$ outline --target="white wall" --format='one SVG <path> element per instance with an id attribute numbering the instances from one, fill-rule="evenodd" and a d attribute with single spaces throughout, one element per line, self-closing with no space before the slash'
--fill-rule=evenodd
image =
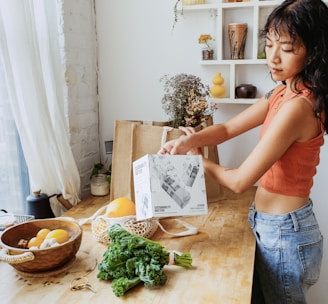
<path id="1" fill-rule="evenodd" d="M 73 154 L 76 161 L 80 176 L 81 182 L 81 198 L 84 198 L 90 194 L 90 175 L 93 165 L 99 161 L 100 155 L 99 151 L 98 122 L 98 103 L 97 80 L 97 51 L 94 4 L 92 0 L 60 0 L 56 2 L 59 17 L 58 24 L 59 30 L 58 34 L 61 45 L 62 60 L 65 70 L 65 79 L 67 104 L 66 111 L 69 127 L 70 142 Z"/>
<path id="2" fill-rule="evenodd" d="M 179 16 L 179 20 L 174 30 L 172 28 L 174 18 L 173 9 L 175 0 L 159 0 L 154 4 L 152 0 L 144 0 L 132 2 L 127 0 L 96 0 L 96 6 L 98 46 L 100 118 L 100 139 L 102 159 L 106 158 L 104 146 L 104 142 L 113 139 L 113 124 L 115 119 L 167 120 L 167 116 L 162 109 L 161 100 L 164 93 L 163 86 L 159 80 L 164 74 L 189 73 L 199 76 L 205 84 L 212 85 L 212 79 L 216 72 L 223 72 L 217 67 L 200 65 L 201 53 L 201 47 L 198 43 L 199 34 L 210 33 L 214 37 L 217 30 L 214 17 L 208 12 L 189 12 Z M 233 150 L 221 157 L 222 161 L 226 156 L 231 162 L 229 166 L 239 162 L 234 158 L 243 159 L 254 142 L 253 136 L 247 135 L 243 137 L 246 144 L 242 142 L 239 150 L 233 143 Z M 246 106 L 236 105 L 221 105 L 215 116 L 216 122 L 224 120 L 242 110 Z M 230 79 L 225 79 L 226 87 Z M 222 150 L 227 145 L 223 145 Z"/>
<path id="3" fill-rule="evenodd" d="M 216 72 L 222 72 L 212 67 L 203 67 L 199 65 L 201 47 L 198 44 L 198 35 L 206 33 L 214 34 L 216 27 L 214 20 L 209 13 L 189 13 L 181 16 L 176 28 L 172 32 L 174 0 L 140 0 L 136 1 L 120 0 L 96 0 L 96 16 L 98 44 L 100 119 L 100 143 L 102 159 L 105 159 L 104 141 L 113 140 L 113 121 L 119 119 L 166 120 L 167 118 L 161 107 L 161 100 L 163 93 L 163 88 L 159 80 L 164 74 L 188 73 L 200 76 L 206 84 L 211 85 L 211 80 Z M 238 166 L 252 149 L 258 138 L 258 130 L 254 130 L 237 139 L 219 146 L 219 155 L 221 163 L 231 167 Z M 313 195 L 319 220 L 322 226 L 324 236 L 328 235 L 328 225 L 324 218 L 328 211 L 328 207 L 324 199 L 324 176 L 327 165 L 327 157 L 323 159 L 316 180 L 317 184 L 313 191 Z M 312 303 L 327 303 L 327 298 L 323 282 L 327 282 L 328 262 L 325 258 L 319 284 L 314 288 L 310 295 Z M 236 114 L 247 106 L 238 105 L 222 105 L 215 115 L 215 122 L 223 121 Z M 325 243 L 325 250 L 328 254 L 328 249 Z M 327 153 L 327 148 L 322 152 Z"/>
<path id="4" fill-rule="evenodd" d="M 327 188 L 328 154 L 328 136 L 325 136 L 325 144 L 321 150 L 321 159 L 317 174 L 314 180 L 314 188 L 313 186 L 311 197 L 314 202 L 314 208 L 318 222 L 321 227 L 321 230 L 324 237 L 324 251 L 323 266 L 321 270 L 321 275 L 319 281 L 310 291 L 310 303 L 316 304 L 323 303 L 328 303 L 328 294 L 327 290 L 328 282 L 328 224 L 327 217 L 328 211 Z"/>
<path id="5" fill-rule="evenodd" d="M 214 27 L 214 18 L 210 18 L 209 14 L 189 13 L 181 16 L 176 28 L 172 32 L 174 0 L 159 0 L 155 2 L 151 0 L 132 1 L 122 0 L 107 1 L 103 0 L 97 0 L 97 28 L 99 48 L 99 85 L 101 142 L 112 140 L 113 132 L 113 120 L 121 119 L 167 120 L 167 118 L 161 107 L 161 100 L 163 93 L 163 87 L 159 80 L 165 74 L 172 75 L 183 72 L 200 76 L 205 83 L 210 84 L 217 70 L 213 68 L 204 68 L 199 65 L 201 49 L 198 43 L 198 38 L 201 33 L 206 33 Z"/>

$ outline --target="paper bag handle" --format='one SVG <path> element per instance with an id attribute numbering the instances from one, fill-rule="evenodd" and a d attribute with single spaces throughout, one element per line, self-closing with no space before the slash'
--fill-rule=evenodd
<path id="1" fill-rule="evenodd" d="M 164 128 L 163 126 L 163 132 L 161 140 L 161 147 L 165 146 L 164 145 L 167 141 L 167 136 L 168 132 L 172 131 L 173 129 L 174 128 L 170 127 L 165 126 Z M 205 146 L 203 149 L 204 156 L 207 160 L 209 156 L 209 150 L 208 146 Z M 206 127 L 207 125 L 204 121 L 202 124 L 202 127 Z"/>

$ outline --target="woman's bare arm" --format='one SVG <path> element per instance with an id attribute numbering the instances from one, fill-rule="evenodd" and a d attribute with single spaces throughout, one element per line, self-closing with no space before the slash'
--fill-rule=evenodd
<path id="1" fill-rule="evenodd" d="M 164 145 L 166 151 L 172 154 L 184 154 L 193 148 L 198 147 L 211 146 L 219 144 L 245 132 L 262 124 L 264 120 L 269 107 L 267 98 L 263 97 L 256 103 L 226 122 L 221 124 L 217 124 L 207 127 L 196 133 L 184 135 L 177 139 L 169 142 Z"/>
<path id="2" fill-rule="evenodd" d="M 294 142 L 307 140 L 316 136 L 318 131 L 313 112 L 305 101 L 295 99 L 285 104 L 276 115 L 263 137 L 243 163 L 237 169 L 230 169 L 216 164 L 204 158 L 203 162 L 205 172 L 215 179 L 219 183 L 229 188 L 235 192 L 240 193 L 246 190 L 257 182 L 260 177 L 277 161 Z"/>

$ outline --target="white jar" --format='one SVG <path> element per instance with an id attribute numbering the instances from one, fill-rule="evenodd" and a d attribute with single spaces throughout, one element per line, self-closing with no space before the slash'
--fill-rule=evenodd
<path id="1" fill-rule="evenodd" d="M 110 184 L 108 180 L 107 179 L 107 175 L 103 174 L 97 174 L 99 175 L 94 175 L 91 180 L 91 194 L 95 196 L 104 196 L 108 194 L 110 189 Z"/>

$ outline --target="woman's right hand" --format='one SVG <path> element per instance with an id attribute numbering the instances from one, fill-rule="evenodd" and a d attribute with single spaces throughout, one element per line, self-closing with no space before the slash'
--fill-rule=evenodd
<path id="1" fill-rule="evenodd" d="M 161 154 L 188 154 L 186 153 L 195 154 L 199 154 L 200 150 L 196 149 L 192 146 L 191 141 L 192 134 L 196 133 L 197 132 L 193 129 L 195 128 L 187 127 L 179 127 L 185 134 L 186 135 L 182 135 L 178 138 L 167 142 L 161 148 L 158 153 Z"/>
<path id="2" fill-rule="evenodd" d="M 158 154 L 171 154 L 170 152 L 172 149 L 175 143 L 176 139 L 169 141 L 164 144 L 157 153 Z"/>

